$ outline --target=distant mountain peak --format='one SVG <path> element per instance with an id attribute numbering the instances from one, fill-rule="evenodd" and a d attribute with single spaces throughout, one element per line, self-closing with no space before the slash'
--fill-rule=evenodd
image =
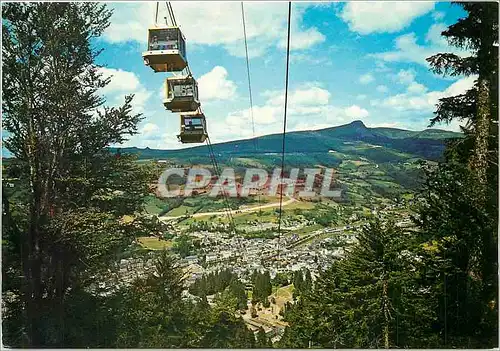
<path id="1" fill-rule="evenodd" d="M 364 123 L 360 120 L 355 120 L 348 124 L 350 126 L 358 128 L 367 128 Z"/>

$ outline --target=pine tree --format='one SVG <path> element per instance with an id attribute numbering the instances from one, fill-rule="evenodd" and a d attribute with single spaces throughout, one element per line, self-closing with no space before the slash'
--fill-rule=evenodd
<path id="1" fill-rule="evenodd" d="M 9 344 L 35 347 L 64 346 L 63 323 L 67 329 L 71 327 L 64 323 L 64 301 L 78 295 L 78 291 L 108 269 L 116 257 L 115 253 L 122 251 L 131 243 L 135 235 L 148 221 L 136 217 L 141 213 L 151 176 L 150 172 L 134 162 L 136 158 L 126 155 L 116 156 L 107 149 L 108 145 L 122 143 L 128 136 L 137 132 L 137 124 L 143 117 L 132 113 L 132 96 L 125 97 L 124 104 L 117 108 L 103 106 L 104 101 L 99 95 L 99 90 L 108 84 L 109 80 L 102 77 L 95 61 L 100 52 L 94 42 L 108 26 L 111 13 L 105 6 L 95 3 L 10 3 L 2 5 L 2 90 L 3 126 L 9 134 L 3 145 L 15 156 L 20 167 L 22 187 L 27 190 L 25 198 L 15 200 L 3 197 L 4 208 L 8 209 L 3 232 L 10 248 L 9 255 L 18 255 L 21 265 L 13 266 L 14 277 L 22 276 L 15 289 L 24 312 L 14 317 L 18 324 L 11 329 L 7 321 L 4 331 Z M 120 220 L 125 215 L 132 215 L 137 218 L 129 224 Z M 28 337 L 24 340 L 19 339 L 21 332 Z M 8 308 L 15 312 L 14 305 Z"/>
<path id="2" fill-rule="evenodd" d="M 262 297 L 267 300 L 267 297 L 271 295 L 272 293 L 272 286 L 271 282 L 270 273 L 269 271 L 265 271 L 263 280 L 263 284 L 265 296 Z"/>
<path id="3" fill-rule="evenodd" d="M 262 328 L 264 327 L 260 327 L 257 333 L 256 342 L 256 348 L 270 348 L 272 345 L 267 337 L 264 329 Z"/>
<path id="4" fill-rule="evenodd" d="M 290 324 L 287 339 L 283 340 L 282 347 L 308 347 L 310 343 L 315 346 L 340 348 L 407 347 L 431 346 L 434 341 L 429 337 L 431 325 L 436 319 L 429 305 L 427 295 L 419 293 L 418 271 L 419 267 L 417 256 L 411 252 L 415 239 L 411 233 L 405 233 L 390 223 L 385 226 L 375 220 L 358 235 L 359 242 L 349 251 L 344 259 L 337 261 L 327 270 L 320 274 L 313 289 L 302 293 L 299 302 L 285 312 L 285 318 Z"/>
<path id="5" fill-rule="evenodd" d="M 239 280 L 235 279 L 236 280 L 232 280 L 231 285 L 230 283 L 229 288 L 234 296 L 237 298 L 238 308 L 238 309 L 242 310 L 246 310 L 248 308 L 247 303 L 247 296 L 245 291 L 245 287 Z"/>
<path id="6" fill-rule="evenodd" d="M 427 170 L 427 180 L 421 196 L 418 224 L 427 240 L 427 274 L 433 293 L 439 300 L 438 310 L 440 319 L 438 327 L 443 336 L 442 341 L 445 346 L 468 347 L 497 347 L 498 321 L 497 231 L 498 225 L 498 3 L 458 3 L 468 14 L 442 33 L 452 45 L 470 50 L 471 56 L 463 58 L 447 53 L 440 53 L 428 59 L 436 73 L 455 76 L 464 75 L 476 75 L 477 79 L 473 88 L 461 95 L 441 99 L 432 123 L 456 119 L 468 121 L 464 129 L 465 139 L 451 143 L 446 151 L 446 160 L 435 168 Z"/>
<path id="7" fill-rule="evenodd" d="M 304 274 L 304 279 L 303 286 L 306 291 L 312 289 L 312 278 L 310 270 L 307 268 L 306 267 Z"/>
<path id="8" fill-rule="evenodd" d="M 303 276 L 302 271 L 298 270 L 299 271 L 295 271 L 294 276 L 293 284 L 294 286 L 294 294 L 293 292 L 294 297 L 301 295 L 303 286 Z"/>
<path id="9" fill-rule="evenodd" d="M 149 274 L 144 278 L 139 278 L 134 281 L 131 287 L 122 289 L 117 296 L 117 306 L 115 306 L 117 337 L 115 347 L 122 348 L 160 348 L 187 347 L 197 339 L 195 335 L 191 341 L 187 336 L 202 328 L 196 323 L 204 323 L 202 314 L 198 314 L 199 320 L 193 319 L 191 310 L 197 308 L 182 300 L 181 295 L 183 288 L 183 273 L 174 258 L 165 251 L 161 251 L 155 259 L 154 271 Z M 209 313 L 201 303 L 198 313 Z"/>
<path id="10" fill-rule="evenodd" d="M 235 314 L 238 303 L 236 298 L 228 288 L 225 291 L 217 296 L 215 307 L 211 310 L 208 330 L 201 341 L 200 346 L 207 348 L 251 348 L 255 346 L 255 339 L 252 332 L 246 326 L 241 317 L 236 317 Z"/>
<path id="11" fill-rule="evenodd" d="M 468 121 L 464 131 L 468 139 L 467 144 L 471 146 L 469 150 L 465 150 L 468 163 L 482 186 L 480 197 L 486 196 L 484 186 L 487 182 L 489 170 L 497 167 L 497 152 L 491 152 L 498 149 L 498 129 L 495 123 L 498 117 L 498 4 L 491 3 L 456 2 L 467 12 L 467 16 L 460 19 L 441 34 L 453 45 L 471 51 L 472 55 L 464 58 L 448 53 L 439 53 L 427 59 L 436 73 L 454 76 L 463 75 L 467 76 L 474 75 L 478 77 L 473 88 L 463 94 L 440 99 L 432 124 L 443 121 L 448 122 L 455 119 Z"/>

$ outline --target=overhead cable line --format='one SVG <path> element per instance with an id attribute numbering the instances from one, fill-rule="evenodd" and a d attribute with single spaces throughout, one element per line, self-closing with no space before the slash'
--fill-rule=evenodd
<path id="1" fill-rule="evenodd" d="M 246 58 L 247 73 L 248 79 L 249 99 L 250 105 L 250 111 L 252 126 L 253 137 L 254 147 L 256 151 L 257 149 L 257 140 L 255 137 L 255 128 L 253 112 L 253 104 L 251 84 L 250 71 L 249 63 L 248 46 L 247 41 L 246 30 L 244 10 L 244 5 L 242 1 L 241 3 L 241 7 L 243 27 L 244 37 L 245 48 Z"/>
<path id="2" fill-rule="evenodd" d="M 156 3 L 155 19 L 155 27 L 157 24 L 158 18 L 159 2 Z"/>
<path id="3" fill-rule="evenodd" d="M 289 71 L 290 43 L 290 34 L 291 12 L 291 2 L 288 2 L 288 20 L 287 43 L 286 68 L 285 83 L 285 90 L 284 113 L 283 127 L 282 140 L 282 151 L 280 189 L 280 205 L 279 210 L 278 233 L 278 260 L 279 258 L 281 233 L 282 211 L 283 187 L 283 179 L 285 156 L 285 143 L 286 131 L 287 109 L 288 93 Z"/>
<path id="4" fill-rule="evenodd" d="M 250 106 L 250 113 L 252 125 L 253 144 L 255 152 L 257 152 L 258 142 L 255 133 L 255 127 L 253 111 L 253 102 L 251 84 L 250 71 L 248 49 L 245 20 L 244 5 L 241 1 L 241 7 L 243 30 L 245 47 L 246 59 L 247 74 L 248 80 L 249 100 Z M 258 216 L 258 222 L 261 232 L 263 228 L 260 216 Z M 258 192 L 257 197 L 259 207 L 261 206 L 261 200 L 260 195 Z M 259 209 L 259 214 L 263 210 Z"/>
<path id="5" fill-rule="evenodd" d="M 171 4 L 171 2 L 166 2 L 166 6 L 170 16 L 171 21 L 173 26 L 177 26 L 177 25 L 174 14 Z"/>
<path id="6" fill-rule="evenodd" d="M 222 186 L 224 200 L 226 207 L 226 214 L 228 218 L 233 234 L 233 238 L 237 238 L 239 249 L 242 254 L 244 250 L 243 244 L 242 246 L 241 238 L 237 236 L 236 224 L 232 215 L 232 210 L 230 206 L 229 207 L 229 202 L 227 198 L 227 195 L 224 189 L 223 184 Z M 210 155 L 219 181 L 221 172 L 216 158 L 213 146 L 211 142 L 210 137 L 207 137 L 206 143 L 209 148 Z"/>
<path id="7" fill-rule="evenodd" d="M 225 191 L 223 186 L 222 184 L 223 196 L 225 205 L 225 209 L 227 217 L 228 217 L 229 223 L 233 230 L 233 234 L 236 235 L 236 226 L 231 212 L 231 208 L 228 201 L 226 192 Z M 206 140 L 207 146 L 208 146 L 213 166 L 219 181 L 221 173 L 220 170 L 215 154 L 210 138 L 209 136 Z"/>

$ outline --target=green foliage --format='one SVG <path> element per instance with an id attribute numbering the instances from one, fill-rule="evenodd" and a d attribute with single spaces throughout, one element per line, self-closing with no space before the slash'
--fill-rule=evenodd
<path id="1" fill-rule="evenodd" d="M 294 272 L 293 284 L 295 289 L 293 293 L 294 299 L 301 294 L 301 291 L 303 287 L 303 274 L 301 270 L 299 270 Z"/>
<path id="2" fill-rule="evenodd" d="M 237 301 L 237 309 L 241 310 L 245 310 L 248 308 L 247 303 L 247 295 L 246 293 L 244 284 L 239 281 L 240 280 L 234 279 L 230 282 L 229 288 L 231 292 L 235 297 Z"/>
<path id="3" fill-rule="evenodd" d="M 312 221 L 324 227 L 328 227 L 339 223 L 340 218 L 339 213 L 333 210 L 333 208 L 327 205 L 320 204 L 316 204 L 313 211 L 304 211 L 301 213 L 307 220 Z"/>
<path id="4" fill-rule="evenodd" d="M 261 327 L 260 327 L 257 333 L 256 342 L 256 348 L 272 348 L 272 344 L 271 340 L 267 337 L 265 332 L 263 328 Z"/>
<path id="5" fill-rule="evenodd" d="M 209 322 L 210 325 L 199 346 L 207 348 L 250 348 L 255 347 L 255 339 L 252 332 L 246 326 L 241 317 L 236 317 L 235 315 L 238 305 L 238 301 L 229 289 L 218 295 L 215 301 L 216 303 L 215 307 L 211 310 Z"/>
<path id="6" fill-rule="evenodd" d="M 272 285 L 274 286 L 281 287 L 286 286 L 290 284 L 290 279 L 289 274 L 285 273 L 278 272 L 274 278 L 272 280 Z"/>
<path id="7" fill-rule="evenodd" d="M 197 296 L 202 296 L 211 295 L 216 293 L 223 292 L 231 283 L 233 292 L 240 291 L 234 294 L 240 298 L 242 297 L 241 290 L 241 284 L 238 280 L 237 275 L 233 273 L 230 269 L 225 269 L 219 271 L 210 273 L 198 279 L 190 286 L 189 291 L 193 294 Z M 245 306 L 246 304 L 246 296 L 245 298 Z M 243 291 L 244 293 L 244 286 Z"/>
<path id="8" fill-rule="evenodd" d="M 456 347 L 465 343 L 471 347 L 493 347 L 498 330 L 497 322 L 498 310 L 496 304 L 498 283 L 496 258 L 498 253 L 496 231 L 498 227 L 497 200 L 497 190 L 489 188 L 487 204 L 478 201 L 479 185 L 475 177 L 466 166 L 455 163 L 444 163 L 435 168 L 427 170 L 427 179 L 424 190 L 419 196 L 418 223 L 422 230 L 422 236 L 427 240 L 424 258 L 426 262 L 426 281 L 438 302 L 439 314 L 439 329 L 441 333 L 446 334 L 445 345 Z"/>
<path id="9" fill-rule="evenodd" d="M 172 248 L 174 252 L 178 253 L 182 258 L 192 255 L 195 251 L 195 248 L 192 241 L 188 235 L 183 234 L 183 235 L 178 236 L 174 242 L 173 248 Z"/>
<path id="10" fill-rule="evenodd" d="M 8 258 L 3 262 L 8 273 L 4 278 L 11 281 L 10 291 L 19 297 L 14 303 L 22 305 L 25 312 L 18 317 L 23 319 L 19 335 L 26 332 L 26 339 L 5 339 L 10 345 L 18 345 L 23 342 L 32 347 L 63 345 L 62 335 L 53 331 L 54 324 L 44 322 L 43 311 L 65 299 L 69 289 L 77 291 L 105 272 L 118 253 L 124 251 L 131 242 L 143 222 L 139 219 L 129 224 L 121 220 L 124 215 L 134 216 L 141 212 L 152 174 L 148 168 L 137 164 L 134 156 L 113 154 L 107 149 L 108 145 L 123 142 L 127 137 L 136 133 L 141 116 L 132 113 L 132 96 L 127 96 L 122 107 L 106 107 L 97 91 L 109 83 L 109 79 L 103 79 L 94 61 L 100 52 L 92 43 L 109 24 L 110 11 L 103 5 L 92 3 L 12 3 L 2 6 L 3 127 L 10 133 L 4 144 L 16 157 L 15 168 L 23 189 L 27 190 L 23 197 L 3 197 L 3 204 L 8 210 L 3 228 Z M 55 311 L 58 320 L 63 320 L 64 310 L 58 307 Z M 15 311 L 19 306 L 8 306 Z"/>
<path id="11" fill-rule="evenodd" d="M 497 234 L 498 224 L 498 24 L 498 4 L 488 3 L 458 3 L 468 14 L 442 33 L 452 45 L 470 50 L 471 56 L 463 58 L 449 53 L 441 53 L 428 58 L 435 73 L 449 75 L 479 75 L 474 87 L 463 94 L 441 99 L 432 123 L 464 119 L 468 122 L 463 129 L 466 137 L 463 141 L 450 143 L 446 153 L 446 161 L 433 168 L 426 168 L 427 179 L 420 197 L 417 222 L 421 228 L 423 237 L 427 239 L 425 259 L 428 267 L 425 277 L 437 302 L 439 322 L 436 327 L 443 336 L 443 344 L 447 347 L 483 347 L 490 348 L 498 346 L 498 264 L 497 260 L 498 248 Z"/>
<path id="12" fill-rule="evenodd" d="M 253 279 L 252 303 L 262 302 L 264 304 L 269 304 L 267 297 L 272 294 L 272 287 L 270 275 L 269 271 L 261 272 L 254 271 L 252 279 Z"/>
<path id="13" fill-rule="evenodd" d="M 420 330 L 421 325 L 430 325 L 433 315 L 429 310 L 425 295 L 418 296 L 416 260 L 409 250 L 413 245 L 413 238 L 411 234 L 403 232 L 390 224 L 385 226 L 373 221 L 359 236 L 359 242 L 350 250 L 345 259 L 335 262 L 332 267 L 319 276 L 314 288 L 306 292 L 302 287 L 300 300 L 290 309 L 285 310 L 285 318 L 291 325 L 282 343 L 281 347 L 308 347 L 309 340 L 316 346 L 328 348 L 334 347 L 357 348 L 383 347 L 386 336 L 390 347 L 418 347 L 417 345 L 431 345 L 429 338 L 425 338 L 425 331 Z M 297 281 L 301 282 L 301 274 L 297 274 Z"/>

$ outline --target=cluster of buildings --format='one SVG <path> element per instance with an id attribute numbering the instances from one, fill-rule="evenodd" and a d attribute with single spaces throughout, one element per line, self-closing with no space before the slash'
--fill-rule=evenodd
<path id="1" fill-rule="evenodd" d="M 329 249 L 327 245 L 320 246 L 322 243 L 332 241 L 330 237 L 318 240 L 312 240 L 317 236 L 324 234 L 331 233 L 343 238 L 343 242 L 354 242 L 355 234 L 346 227 L 341 228 L 326 228 L 313 232 L 302 238 L 295 234 L 269 239 L 262 238 L 246 239 L 236 236 L 230 237 L 226 234 L 217 233 L 205 231 L 193 233 L 194 236 L 200 236 L 204 259 L 203 268 L 195 258 L 185 258 L 186 266 L 194 269 L 198 273 L 193 273 L 192 280 L 196 280 L 199 276 L 230 267 L 244 283 L 254 271 L 260 271 L 269 270 L 272 279 L 279 273 L 288 273 L 307 268 L 313 275 L 317 275 L 319 271 L 329 266 L 333 260 L 343 255 L 343 247 Z M 305 245 L 297 245 L 300 241 L 306 241 Z"/>

